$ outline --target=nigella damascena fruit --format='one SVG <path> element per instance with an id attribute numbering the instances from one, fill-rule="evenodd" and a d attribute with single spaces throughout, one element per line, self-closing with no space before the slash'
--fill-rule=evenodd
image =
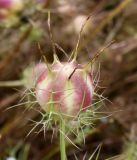
<path id="1" fill-rule="evenodd" d="M 22 4 L 23 4 L 22 0 L 0 0 L 0 8 L 3 9 L 17 10 L 20 10 L 22 8 Z"/>
<path id="2" fill-rule="evenodd" d="M 21 0 L 0 0 L 0 20 L 6 19 L 6 18 L 10 16 L 14 13 L 21 10 L 23 7 L 23 1 Z"/>
<path id="3" fill-rule="evenodd" d="M 80 111 L 84 111 L 91 106 L 93 94 L 93 86 L 91 73 L 88 71 L 81 65 L 75 62 L 76 61 L 66 62 L 62 63 L 57 60 L 55 61 L 54 61 L 52 65 L 49 66 L 44 68 L 43 64 L 40 65 L 36 67 L 37 78 L 36 81 L 36 97 L 38 102 L 43 109 L 48 112 L 53 111 L 62 114 L 70 116 L 76 116 Z"/>
<path id="4" fill-rule="evenodd" d="M 8 8 L 12 5 L 12 1 L 10 0 L 0 0 L 0 8 Z"/>

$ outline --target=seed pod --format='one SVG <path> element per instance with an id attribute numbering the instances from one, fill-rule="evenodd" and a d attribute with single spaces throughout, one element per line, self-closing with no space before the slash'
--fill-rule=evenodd
<path id="1" fill-rule="evenodd" d="M 10 8 L 11 4 L 12 6 L 12 1 L 10 0 L 0 0 L 0 8 L 4 9 L 5 8 Z"/>
<path id="2" fill-rule="evenodd" d="M 9 17 L 13 15 L 15 13 L 19 11 L 23 8 L 23 1 L 21 0 L 0 0 L 0 20 L 4 20 Z"/>
<path id="3" fill-rule="evenodd" d="M 22 8 L 23 4 L 22 0 L 0 0 L 0 8 L 2 9 L 6 9 L 10 10 L 14 12 L 14 11 L 18 11 Z"/>
<path id="4" fill-rule="evenodd" d="M 91 74 L 87 71 L 86 71 L 82 65 L 80 65 L 73 61 L 64 63 L 60 63 L 60 62 L 56 60 L 51 66 L 49 71 L 48 66 L 45 70 L 38 78 L 37 82 L 36 83 L 36 97 L 38 101 L 38 102 L 44 110 L 48 112 L 52 111 L 70 116 L 76 116 L 82 109 L 83 111 L 91 105 L 93 94 L 93 87 Z"/>

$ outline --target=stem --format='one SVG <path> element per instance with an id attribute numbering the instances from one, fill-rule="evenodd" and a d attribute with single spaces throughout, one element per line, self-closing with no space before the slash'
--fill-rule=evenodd
<path id="1" fill-rule="evenodd" d="M 24 85 L 24 81 L 22 80 L 17 80 L 13 81 L 0 81 L 0 87 L 14 87 L 23 86 Z"/>
<path id="2" fill-rule="evenodd" d="M 60 148 L 61 160 L 67 160 L 66 156 L 66 152 L 65 139 L 65 123 L 61 118 L 60 123 Z"/>

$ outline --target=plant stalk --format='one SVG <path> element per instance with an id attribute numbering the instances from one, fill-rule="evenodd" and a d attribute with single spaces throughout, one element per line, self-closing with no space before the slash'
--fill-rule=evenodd
<path id="1" fill-rule="evenodd" d="M 60 123 L 60 150 L 61 160 L 67 160 L 66 156 L 66 152 L 65 139 L 65 123 L 61 118 Z"/>
<path id="2" fill-rule="evenodd" d="M 23 86 L 24 84 L 24 80 L 15 80 L 13 81 L 0 81 L 0 87 L 14 87 Z"/>

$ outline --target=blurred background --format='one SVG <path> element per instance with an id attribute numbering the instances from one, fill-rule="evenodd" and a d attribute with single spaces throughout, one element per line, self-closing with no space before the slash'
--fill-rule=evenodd
<path id="1" fill-rule="evenodd" d="M 34 124 L 30 120 L 38 121 L 40 116 L 35 110 L 25 108 L 33 104 L 27 103 L 31 99 L 30 95 L 25 95 L 26 86 L 22 86 L 22 82 L 29 74 L 29 66 L 44 60 L 42 58 L 43 54 L 51 64 L 53 60 L 53 50 L 51 41 L 49 35 L 52 31 L 53 39 L 56 45 L 56 51 L 58 56 L 61 61 L 66 61 L 75 47 L 83 24 L 86 23 L 81 34 L 80 44 L 78 50 L 78 62 L 84 64 L 89 62 L 96 54 L 100 53 L 93 66 L 95 80 L 97 84 L 96 91 L 100 96 L 101 105 L 100 110 L 107 114 L 102 118 L 98 119 L 95 123 L 93 128 L 88 127 L 85 131 L 85 145 L 82 139 L 73 141 L 81 148 L 81 152 L 70 143 L 67 147 L 67 155 L 69 160 L 87 160 L 95 150 L 99 144 L 103 144 L 99 153 L 99 160 L 103 160 L 112 157 L 113 160 L 137 160 L 137 0 L 68 0 L 23 0 L 20 6 L 15 2 L 11 8 L 3 8 L 0 5 L 0 160 L 59 160 L 60 156 L 59 152 L 58 139 L 56 135 L 52 137 L 53 131 L 46 131 L 45 140 L 43 132 L 38 133 L 39 127 L 28 135 Z M 48 26 L 48 11 L 50 11 L 51 17 L 50 26 L 51 24 L 51 32 Z M 11 110 L 7 108 L 14 106 Z"/>

